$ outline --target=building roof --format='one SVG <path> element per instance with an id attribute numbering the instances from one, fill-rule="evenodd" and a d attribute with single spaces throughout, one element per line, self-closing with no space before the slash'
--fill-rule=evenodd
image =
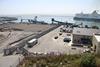
<path id="1" fill-rule="evenodd" d="M 96 34 L 98 35 L 94 35 L 98 42 L 100 42 L 100 34 Z"/>
<path id="2" fill-rule="evenodd" d="M 8 56 L 4 56 L 0 57 L 0 67 L 15 67 L 19 64 L 19 60 L 20 62 L 24 57 L 21 55 L 12 55 Z"/>
<path id="3" fill-rule="evenodd" d="M 96 29 L 84 28 L 74 28 L 73 30 L 73 34 L 79 35 L 83 35 L 92 36 L 94 34 L 100 33 L 100 29 Z"/>

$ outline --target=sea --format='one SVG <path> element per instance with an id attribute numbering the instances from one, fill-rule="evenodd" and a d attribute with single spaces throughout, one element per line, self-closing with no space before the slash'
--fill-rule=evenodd
<path id="1" fill-rule="evenodd" d="M 50 24 L 51 22 L 52 24 L 51 18 L 53 18 L 58 21 L 66 22 L 67 20 L 68 23 L 72 23 L 79 24 L 83 23 L 83 26 L 88 25 L 89 27 L 94 26 L 98 26 L 100 29 L 100 22 L 88 21 L 77 20 L 73 20 L 73 17 L 75 16 L 56 16 L 44 15 L 24 15 L 22 16 L 15 16 L 18 18 L 17 22 L 20 22 L 22 18 L 23 19 L 26 19 L 22 22 L 28 22 L 27 18 L 28 19 L 33 19 L 34 21 L 35 16 L 37 16 L 37 20 L 39 21 L 43 21 Z M 56 23 L 56 22 L 55 21 L 55 23 Z"/>

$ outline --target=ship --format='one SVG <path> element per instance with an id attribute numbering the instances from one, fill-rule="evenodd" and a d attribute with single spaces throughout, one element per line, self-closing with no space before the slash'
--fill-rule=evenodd
<path id="1" fill-rule="evenodd" d="M 80 20 L 89 21 L 95 21 L 100 22 L 100 14 L 98 14 L 96 10 L 94 11 L 90 14 L 84 14 L 83 12 L 75 15 L 76 16 L 72 19 L 76 20 Z"/>

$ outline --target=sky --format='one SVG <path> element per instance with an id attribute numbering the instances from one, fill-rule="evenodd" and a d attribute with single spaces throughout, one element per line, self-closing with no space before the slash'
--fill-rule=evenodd
<path id="1" fill-rule="evenodd" d="M 86 13 L 89 13 L 93 11 L 94 10 L 100 10 L 100 0 L 0 0 L 0 15 L 24 15 L 33 14 L 48 15 L 68 15 L 82 12 L 82 11 Z"/>

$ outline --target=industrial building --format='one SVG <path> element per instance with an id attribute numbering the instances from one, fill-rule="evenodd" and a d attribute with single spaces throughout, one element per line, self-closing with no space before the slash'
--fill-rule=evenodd
<path id="1" fill-rule="evenodd" d="M 74 28 L 73 31 L 72 35 L 73 33 L 73 45 L 82 45 L 83 47 L 83 43 L 85 45 L 92 45 L 92 41 L 93 35 L 94 34 L 100 33 L 100 29 L 96 29 L 86 28 Z"/>

